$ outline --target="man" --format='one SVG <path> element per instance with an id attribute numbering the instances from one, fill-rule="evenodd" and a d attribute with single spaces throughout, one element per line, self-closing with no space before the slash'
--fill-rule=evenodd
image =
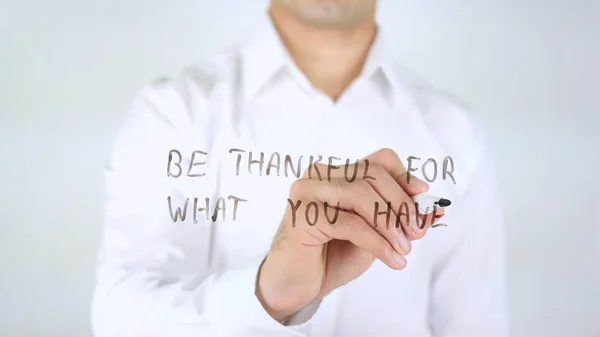
<path id="1" fill-rule="evenodd" d="M 481 124 L 454 102 L 395 65 L 386 51 L 375 21 L 376 0 L 273 0 L 263 26 L 252 38 L 206 64 L 193 66 L 176 78 L 159 81 L 146 87 L 135 101 L 117 137 L 107 169 L 106 223 L 92 313 L 93 329 L 96 337 L 163 336 L 278 336 L 441 336 L 446 337 L 507 336 L 507 325 L 501 204 L 492 160 Z M 412 197 L 424 192 L 450 199 L 453 205 L 428 215 L 418 213 Z"/>

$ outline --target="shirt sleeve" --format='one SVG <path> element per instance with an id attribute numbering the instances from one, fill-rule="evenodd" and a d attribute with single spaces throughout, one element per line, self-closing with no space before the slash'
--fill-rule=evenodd
<path id="1" fill-rule="evenodd" d="M 488 146 L 484 146 L 464 196 L 460 202 L 460 209 L 456 225 L 460 226 L 459 237 L 435 267 L 431 291 L 430 321 L 434 337 L 508 337 L 508 316 L 505 274 L 505 257 L 502 198 L 497 178 L 493 157 Z"/>
<path id="2" fill-rule="evenodd" d="M 106 169 L 106 199 L 104 229 L 97 270 L 91 315 L 93 334 L 97 337 L 149 337 L 276 336 L 281 337 L 306 336 L 310 317 L 292 326 L 285 326 L 268 315 L 255 295 L 256 277 L 265 254 L 254 256 L 211 268 L 209 255 L 214 254 L 218 244 L 211 241 L 207 226 L 191 223 L 191 214 L 186 222 L 176 223 L 170 220 L 167 196 L 172 196 L 174 200 L 189 192 L 190 181 L 167 177 L 167 161 L 169 150 L 174 149 L 189 153 L 200 129 L 190 126 L 209 121 L 197 113 L 203 109 L 202 104 L 183 102 L 180 94 L 170 84 L 160 83 L 146 87 L 135 101 L 117 134 Z M 193 185 L 196 190 L 203 185 Z"/>

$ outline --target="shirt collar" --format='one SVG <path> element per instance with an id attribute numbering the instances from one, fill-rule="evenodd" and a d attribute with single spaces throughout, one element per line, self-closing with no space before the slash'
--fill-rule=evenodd
<path id="1" fill-rule="evenodd" d="M 285 47 L 280 39 L 277 31 L 270 17 L 266 14 L 259 27 L 249 38 L 241 44 L 242 79 L 244 95 L 248 98 L 255 96 L 259 91 L 285 64 L 290 57 Z"/>
<path id="2" fill-rule="evenodd" d="M 270 16 L 266 14 L 259 27 L 248 39 L 241 44 L 242 84 L 245 98 L 250 99 L 259 93 L 262 88 L 281 70 L 294 62 L 282 42 Z M 378 27 L 376 36 L 364 66 L 361 78 L 366 78 L 374 83 L 378 89 L 390 103 L 394 103 L 394 94 L 400 88 L 400 84 L 394 77 L 394 66 L 381 29 Z"/>

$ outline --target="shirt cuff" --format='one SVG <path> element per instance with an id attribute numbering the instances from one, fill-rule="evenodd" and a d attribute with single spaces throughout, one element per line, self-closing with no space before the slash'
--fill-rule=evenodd
<path id="1" fill-rule="evenodd" d="M 298 320 L 294 318 L 294 323 L 301 323 L 287 326 L 277 321 L 266 312 L 255 293 L 258 272 L 264 257 L 259 257 L 248 261 L 242 265 L 227 270 L 216 278 L 213 287 L 206 299 L 205 307 L 211 320 L 219 326 L 220 336 L 266 337 L 270 336 L 285 337 L 304 337 L 308 334 L 312 317 L 317 307 L 304 308 L 313 312 L 306 318 Z M 300 314 L 304 317 L 307 310 L 302 310 L 294 316 Z"/>
<path id="2" fill-rule="evenodd" d="M 283 325 L 292 327 L 297 326 L 304 325 L 311 320 L 311 319 L 316 312 L 320 305 L 321 301 L 318 301 L 307 306 L 303 308 L 299 311 L 282 322 Z"/>

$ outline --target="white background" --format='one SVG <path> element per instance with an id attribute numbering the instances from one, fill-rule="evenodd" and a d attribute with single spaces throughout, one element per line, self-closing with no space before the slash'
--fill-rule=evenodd
<path id="1" fill-rule="evenodd" d="M 267 1 L 226 0 L 192 0 L 68 1 L 0 0 L 0 336 L 89 336 L 89 309 L 93 283 L 93 265 L 101 231 L 103 187 L 102 172 L 112 137 L 130 101 L 147 81 L 165 74 L 172 74 L 196 59 L 244 36 L 256 24 Z M 400 62 L 459 97 L 484 118 L 497 153 L 507 204 L 507 235 L 512 337 L 600 336 L 600 158 L 600 0 L 578 0 L 391 0 L 381 1 L 379 18 Z"/>

